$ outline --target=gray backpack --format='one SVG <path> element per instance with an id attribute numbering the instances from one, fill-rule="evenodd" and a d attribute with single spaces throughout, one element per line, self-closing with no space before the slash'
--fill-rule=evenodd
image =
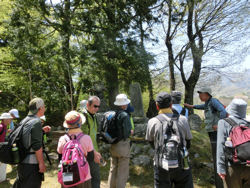
<path id="1" fill-rule="evenodd" d="M 155 139 L 155 159 L 156 165 L 161 167 L 166 170 L 172 169 L 174 168 L 183 167 L 183 161 L 184 153 L 183 155 L 184 148 L 183 141 L 183 137 L 180 132 L 178 126 L 178 121 L 179 115 L 173 114 L 172 118 L 167 117 L 165 114 L 159 114 L 159 115 L 155 117 L 161 122 L 161 127 L 159 131 L 157 133 Z"/>

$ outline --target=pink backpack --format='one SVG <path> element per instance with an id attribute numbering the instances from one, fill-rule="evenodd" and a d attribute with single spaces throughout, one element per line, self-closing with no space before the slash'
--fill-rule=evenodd
<path id="1" fill-rule="evenodd" d="M 70 138 L 64 146 L 62 153 L 62 158 L 60 162 L 61 164 L 61 168 L 59 172 L 58 173 L 58 182 L 65 187 L 71 187 L 85 182 L 89 169 L 88 164 L 84 155 L 84 153 L 81 145 L 79 142 L 80 138 L 85 134 L 81 133 L 76 136 L 77 135 L 73 135 L 69 136 L 67 133 L 66 135 Z"/>

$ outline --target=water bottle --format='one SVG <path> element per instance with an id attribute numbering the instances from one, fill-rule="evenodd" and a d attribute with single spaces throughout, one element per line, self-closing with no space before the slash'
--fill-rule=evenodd
<path id="1" fill-rule="evenodd" d="M 15 143 L 14 145 L 13 143 L 12 147 L 12 151 L 13 159 L 14 163 L 19 163 L 20 161 L 18 148 Z"/>
<path id="2" fill-rule="evenodd" d="M 230 137 L 227 137 L 227 139 L 225 143 L 225 146 L 231 148 L 233 147 L 233 144 Z"/>
<path id="3" fill-rule="evenodd" d="M 183 166 L 184 170 L 188 170 L 189 169 L 188 158 L 188 154 L 189 154 L 187 149 L 186 148 L 185 146 L 183 149 Z"/>
<path id="4" fill-rule="evenodd" d="M 58 167 L 58 172 L 61 171 L 62 165 L 62 160 L 60 160 Z"/>

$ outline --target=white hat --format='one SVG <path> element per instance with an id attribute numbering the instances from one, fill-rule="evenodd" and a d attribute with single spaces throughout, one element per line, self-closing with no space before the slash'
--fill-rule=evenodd
<path id="1" fill-rule="evenodd" d="M 81 125 L 85 123 L 86 119 L 84 115 L 81 114 L 76 111 L 72 111 L 68 112 L 65 116 L 65 120 L 63 124 L 64 127 L 67 128 L 74 128 L 78 126 L 80 128 Z"/>
<path id="2" fill-rule="evenodd" d="M 208 93 L 211 97 L 212 95 L 212 91 L 210 87 L 204 87 L 206 86 L 200 88 L 200 90 L 199 88 L 197 92 L 200 93 Z"/>
<path id="3" fill-rule="evenodd" d="M 46 121 L 46 119 L 45 115 L 44 115 L 40 117 L 41 120 Z"/>
<path id="4" fill-rule="evenodd" d="M 130 103 L 130 101 L 125 94 L 120 94 L 116 96 L 116 102 L 115 100 L 114 105 L 119 106 L 121 106 L 126 105 Z"/>
<path id="5" fill-rule="evenodd" d="M 8 112 L 11 114 L 15 116 L 15 118 L 19 118 L 19 113 L 17 109 L 12 109 Z"/>
<path id="6" fill-rule="evenodd" d="M 13 117 L 9 114 L 11 113 L 2 113 L 0 117 L 0 119 L 3 119 L 1 120 L 6 119 L 13 119 Z"/>

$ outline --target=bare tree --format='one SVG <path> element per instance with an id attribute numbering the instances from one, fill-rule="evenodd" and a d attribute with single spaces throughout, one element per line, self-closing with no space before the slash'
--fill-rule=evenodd
<path id="1" fill-rule="evenodd" d="M 170 75 L 170 91 L 175 89 L 175 66 L 180 73 L 185 89 L 185 97 L 184 101 L 187 103 L 193 104 L 193 98 L 194 90 L 203 69 L 219 72 L 219 70 L 235 63 L 226 61 L 218 63 L 205 63 L 208 62 L 203 60 L 214 54 L 222 56 L 221 54 L 228 55 L 226 48 L 227 45 L 232 45 L 233 42 L 237 42 L 237 39 L 243 36 L 249 30 L 245 29 L 249 23 L 244 23 L 244 13 L 245 17 L 249 12 L 249 8 L 247 5 L 247 1 L 225 0 L 197 1 L 193 0 L 164 0 L 159 8 L 159 16 L 161 16 L 162 23 L 165 34 L 165 44 L 167 48 L 168 56 L 168 64 Z"/>

